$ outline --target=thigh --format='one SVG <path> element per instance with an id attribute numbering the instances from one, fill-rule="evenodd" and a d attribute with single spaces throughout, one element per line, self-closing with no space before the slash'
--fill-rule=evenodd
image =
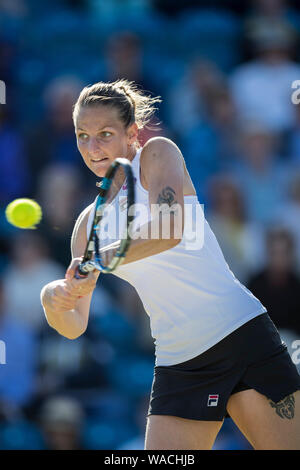
<path id="1" fill-rule="evenodd" d="M 222 421 L 204 421 L 194 420 L 165 415 L 150 415 L 147 419 L 147 423 L 145 441 L 145 450 L 207 450 L 211 449 L 218 433 L 222 425 Z"/>
<path id="2" fill-rule="evenodd" d="M 300 449 L 300 390 L 293 393 L 276 403 L 272 401 L 265 396 L 253 389 L 240 392 L 231 396 L 227 405 L 227 409 L 232 419 L 254 448 L 258 450 L 296 450 Z"/>

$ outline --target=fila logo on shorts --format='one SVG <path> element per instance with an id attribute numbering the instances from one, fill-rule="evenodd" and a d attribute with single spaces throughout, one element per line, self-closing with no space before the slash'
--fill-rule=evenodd
<path id="1" fill-rule="evenodd" d="M 218 404 L 219 395 L 217 394 L 210 394 L 208 397 L 207 407 L 208 406 L 217 406 Z"/>

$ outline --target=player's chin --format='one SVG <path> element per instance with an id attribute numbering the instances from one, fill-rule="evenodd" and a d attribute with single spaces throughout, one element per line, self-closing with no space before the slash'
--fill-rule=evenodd
<path id="1" fill-rule="evenodd" d="M 91 161 L 90 164 L 90 168 L 93 173 L 97 176 L 100 177 L 104 177 L 111 163 L 109 159 L 108 158 L 101 161 Z"/>

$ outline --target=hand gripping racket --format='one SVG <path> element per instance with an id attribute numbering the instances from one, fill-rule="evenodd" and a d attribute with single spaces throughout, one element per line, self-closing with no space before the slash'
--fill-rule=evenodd
<path id="1" fill-rule="evenodd" d="M 96 200 L 94 214 L 89 237 L 82 262 L 78 266 L 75 275 L 76 278 L 86 277 L 88 273 L 96 269 L 106 273 L 112 273 L 124 259 L 131 242 L 130 233 L 130 225 L 134 218 L 133 207 L 135 199 L 134 184 L 134 178 L 130 161 L 124 158 L 118 158 L 113 161 L 101 183 L 96 183 L 99 188 L 99 193 Z M 101 231 L 101 223 L 106 205 L 110 188 L 115 177 L 118 169 L 123 169 L 126 177 L 125 183 L 122 187 L 127 193 L 127 202 L 126 215 L 127 217 L 122 237 L 117 243 L 118 248 L 108 265 L 105 265 L 101 257 L 101 251 L 105 251 L 105 247 L 101 250 L 99 237 L 96 231 Z"/>

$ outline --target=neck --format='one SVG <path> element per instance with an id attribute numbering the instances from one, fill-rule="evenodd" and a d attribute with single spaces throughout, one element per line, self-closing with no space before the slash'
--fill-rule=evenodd
<path id="1" fill-rule="evenodd" d="M 107 202 L 109 202 L 114 198 L 121 188 L 124 183 L 126 178 L 125 175 L 124 171 L 121 167 L 117 172 L 112 182 L 111 190 L 111 194 L 108 198 Z M 128 151 L 126 157 L 130 162 L 134 159 L 137 150 L 135 146 L 131 146 Z"/>
<path id="2" fill-rule="evenodd" d="M 115 196 L 119 191 L 125 180 L 125 174 L 123 170 L 119 169 L 112 182 L 110 193 L 110 195 L 107 200 L 108 204 Z M 125 158 L 131 161 L 133 160 L 136 154 L 137 150 L 137 148 L 133 145 L 129 147 L 127 154 Z"/>
<path id="3" fill-rule="evenodd" d="M 131 161 L 134 159 L 135 155 L 136 155 L 137 149 L 134 145 L 130 146 L 126 157 L 126 158 Z"/>

